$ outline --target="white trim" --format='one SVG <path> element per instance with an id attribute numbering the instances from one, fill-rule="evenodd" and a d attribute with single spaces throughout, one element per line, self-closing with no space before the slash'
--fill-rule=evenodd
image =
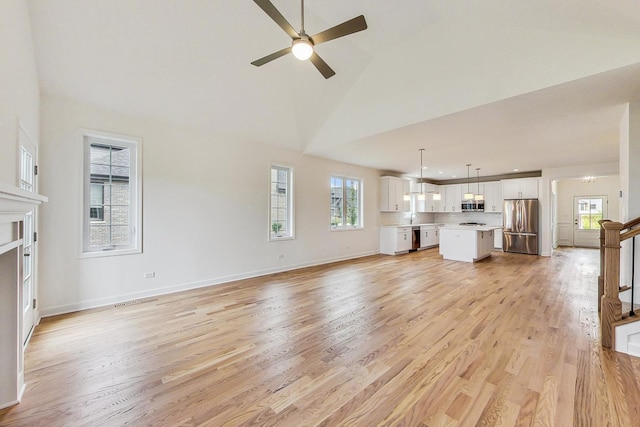
<path id="1" fill-rule="evenodd" d="M 346 226 L 344 227 L 330 227 L 330 231 L 333 232 L 342 232 L 353 231 L 364 230 L 365 228 L 361 226 L 359 227 L 350 227 Z"/>
<path id="2" fill-rule="evenodd" d="M 0 220 L 0 222 L 14 222 L 13 218 L 20 218 L 43 202 L 47 202 L 48 198 L 38 194 L 23 190 L 19 188 L 0 183 L 0 216 L 6 216 L 7 220 Z M 21 221 L 23 219 L 17 219 L 17 221 Z"/>
<path id="3" fill-rule="evenodd" d="M 143 246 L 142 191 L 142 153 L 143 149 L 142 138 L 126 135 L 86 129 L 80 129 L 80 137 L 82 150 L 82 172 L 80 214 L 79 253 L 78 257 L 81 259 L 111 256 L 138 254 L 143 253 Z M 131 233 L 133 240 L 130 247 L 111 250 L 89 250 L 87 246 L 89 221 L 86 201 L 90 199 L 90 186 L 86 185 L 88 178 L 88 160 L 90 143 L 89 138 L 94 138 L 102 140 L 109 144 L 116 146 L 122 146 L 131 148 L 131 162 L 135 169 L 135 188 L 131 198 L 131 212 L 136 216 L 130 225 L 133 229 Z"/>
<path id="4" fill-rule="evenodd" d="M 325 259 L 285 266 L 270 268 L 246 273 L 224 276 L 200 281 L 183 283 L 161 288 L 140 292 L 136 292 L 112 297 L 96 299 L 79 303 L 63 305 L 41 310 L 41 317 L 47 317 L 116 304 L 138 299 L 155 297 L 168 294 L 223 284 L 241 280 L 247 279 L 304 268 L 327 264 L 379 254 L 379 250 L 341 257 L 334 257 Z"/>

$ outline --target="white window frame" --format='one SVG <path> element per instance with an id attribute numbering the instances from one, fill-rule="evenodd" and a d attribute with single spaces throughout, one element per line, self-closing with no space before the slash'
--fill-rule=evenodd
<path id="1" fill-rule="evenodd" d="M 81 213 L 81 227 L 80 258 L 88 258 L 134 254 L 142 253 L 142 138 L 84 129 L 80 131 L 82 136 L 83 163 L 82 167 L 83 175 Z M 93 142 L 111 146 L 129 148 L 130 152 L 130 216 L 129 229 L 130 245 L 91 248 L 89 244 L 90 210 L 91 194 L 90 159 L 90 146 Z"/>
<path id="2" fill-rule="evenodd" d="M 330 177 L 329 187 L 330 209 L 330 227 L 331 231 L 361 230 L 364 228 L 364 208 L 363 203 L 364 183 L 362 178 L 342 175 L 338 174 L 332 174 Z M 343 183 L 347 180 L 358 181 L 358 216 L 359 220 L 357 226 L 346 225 L 346 221 L 343 221 L 344 225 L 340 226 L 334 226 L 331 222 L 331 196 L 332 198 L 331 189 L 331 179 L 342 179 Z M 344 219 L 346 210 L 344 205 L 346 202 L 346 185 L 343 185 L 343 206 L 342 210 Z"/>
<path id="3" fill-rule="evenodd" d="M 295 239 L 294 208 L 294 167 L 282 164 L 274 163 L 270 165 L 269 172 L 269 185 L 268 194 L 269 200 L 268 221 L 268 240 L 273 241 L 290 240 Z M 283 170 L 287 172 L 287 180 L 288 184 L 287 193 L 287 223 L 290 225 L 288 234 L 276 235 L 272 229 L 273 220 L 271 215 L 272 211 L 271 176 L 273 169 Z"/>

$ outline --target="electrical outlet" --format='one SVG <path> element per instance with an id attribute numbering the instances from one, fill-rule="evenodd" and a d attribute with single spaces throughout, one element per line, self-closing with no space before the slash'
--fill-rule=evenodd
<path id="1" fill-rule="evenodd" d="M 148 272 L 144 274 L 144 278 L 147 279 L 155 278 L 155 272 Z"/>

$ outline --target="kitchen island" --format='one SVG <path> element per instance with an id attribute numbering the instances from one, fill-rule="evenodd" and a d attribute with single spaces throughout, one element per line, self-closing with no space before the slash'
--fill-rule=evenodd
<path id="1" fill-rule="evenodd" d="M 469 262 L 474 262 L 489 257 L 494 246 L 494 231 L 502 227 L 479 225 L 473 226 L 463 225 L 446 225 L 440 227 L 439 246 L 439 251 L 445 260 L 451 260 Z"/>

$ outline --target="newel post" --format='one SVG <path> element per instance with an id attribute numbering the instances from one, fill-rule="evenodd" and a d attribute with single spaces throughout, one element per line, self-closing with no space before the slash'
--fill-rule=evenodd
<path id="1" fill-rule="evenodd" d="M 601 312 L 601 303 L 602 297 L 604 293 L 604 273 L 605 255 L 604 251 L 605 239 L 605 231 L 602 224 L 611 220 L 599 220 L 598 222 L 600 226 L 599 248 L 600 250 L 600 267 L 598 279 L 598 300 L 597 298 L 598 313 L 600 316 Z"/>
<path id="2" fill-rule="evenodd" d="M 609 221 L 602 224 L 605 236 L 604 249 L 604 286 L 603 295 L 601 299 L 601 334 L 603 347 L 610 348 L 614 348 L 614 334 L 613 323 L 622 319 L 622 305 L 618 295 L 619 294 L 620 272 L 620 232 L 623 227 L 622 223 Z"/>

